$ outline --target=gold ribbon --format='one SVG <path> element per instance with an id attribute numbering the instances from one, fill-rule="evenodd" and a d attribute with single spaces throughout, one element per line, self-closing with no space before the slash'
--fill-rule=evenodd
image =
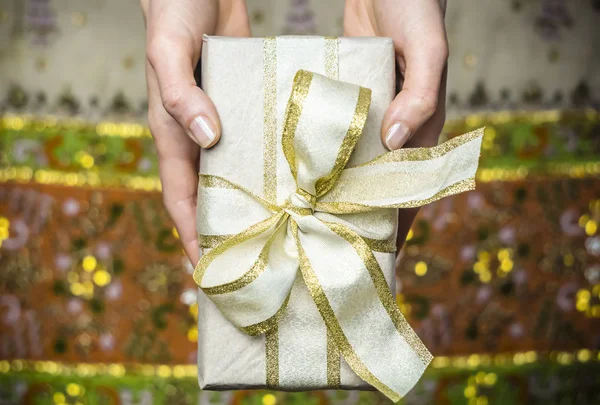
<path id="1" fill-rule="evenodd" d="M 299 270 L 336 347 L 355 373 L 394 401 L 398 401 L 416 383 L 433 357 L 399 311 L 373 250 L 393 251 L 395 209 L 420 206 L 449 195 L 473 189 L 483 129 L 461 136 L 433 148 L 403 149 L 386 153 L 369 162 L 350 168 L 345 168 L 365 125 L 370 107 L 370 90 L 301 70 L 295 76 L 285 115 L 282 136 L 282 148 L 298 188 L 280 205 L 222 177 L 200 173 L 199 198 L 201 242 L 212 249 L 201 258 L 194 271 L 194 280 L 233 324 L 253 337 L 273 330 L 286 307 L 294 281 Z"/>

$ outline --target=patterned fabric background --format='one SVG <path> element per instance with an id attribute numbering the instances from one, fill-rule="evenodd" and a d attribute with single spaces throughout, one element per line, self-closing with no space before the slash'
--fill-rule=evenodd
<path id="1" fill-rule="evenodd" d="M 132 119 L 145 119 L 146 89 L 144 77 L 145 35 L 138 1 L 106 0 L 0 0 L 0 110 L 41 114 L 78 114 L 94 120 L 107 114 Z M 529 108 L 562 108 L 598 104 L 600 97 L 600 37 L 596 34 L 600 20 L 600 4 L 595 0 L 452 0 L 448 2 L 446 22 L 450 47 L 448 89 L 448 109 L 450 116 L 457 117 L 474 110 Z M 341 35 L 344 0 L 247 0 L 253 35 L 300 34 Z"/>
<path id="2" fill-rule="evenodd" d="M 478 397 L 494 398 L 495 403 L 515 403 L 501 398 L 538 398 L 533 391 L 541 378 L 566 398 L 595 397 L 593 373 L 576 388 L 572 384 L 579 373 L 599 368 L 600 319 L 600 118 L 594 109 L 568 112 L 502 113 L 472 116 L 447 123 L 448 137 L 487 124 L 477 191 L 446 199 L 424 208 L 415 222 L 397 268 L 398 304 L 436 357 L 422 384 L 406 401 L 418 395 L 458 404 Z M 176 234 L 161 203 L 153 145 L 146 128 L 140 125 L 103 122 L 93 126 L 81 121 L 6 116 L 1 120 L 0 221 L 0 283 L 3 328 L 0 337 L 0 357 L 13 360 L 0 362 L 3 379 L 25 381 L 24 394 L 44 397 L 76 378 L 80 387 L 101 391 L 95 378 L 85 378 L 88 373 L 106 375 L 113 394 L 124 395 L 115 385 L 122 374 L 132 379 L 132 388 L 167 383 L 173 375 L 190 385 L 173 385 L 189 395 L 195 391 L 196 290 L 191 277 L 192 268 L 183 255 Z M 337 398 L 345 403 L 384 401 L 377 393 Z M 38 381 L 41 375 L 51 375 L 54 382 L 35 395 L 29 383 Z M 278 394 L 283 403 L 305 403 L 308 394 Z M 154 404 L 171 391 L 166 387 L 152 393 Z M 9 398 L 20 398 L 15 385 L 9 385 Z M 271 394 L 260 394 L 257 398 L 267 404 Z M 548 370 L 556 370 L 545 377 L 531 377 Z"/>

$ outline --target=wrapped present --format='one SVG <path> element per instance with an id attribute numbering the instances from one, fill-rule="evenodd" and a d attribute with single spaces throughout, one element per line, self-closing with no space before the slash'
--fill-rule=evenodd
<path id="1" fill-rule="evenodd" d="M 235 38 L 205 37 L 202 58 L 202 86 L 215 104 L 222 123 L 222 139 L 213 149 L 201 151 L 197 224 L 202 257 L 193 274 L 199 288 L 198 376 L 202 389 L 269 388 L 283 390 L 346 389 L 376 389 L 396 401 L 416 384 L 432 357 L 398 309 L 393 292 L 398 208 L 417 207 L 473 187 L 481 140 L 481 129 L 432 148 L 403 149 L 387 153 L 379 138 L 383 115 L 394 95 L 394 49 L 391 39 L 310 37 Z"/>

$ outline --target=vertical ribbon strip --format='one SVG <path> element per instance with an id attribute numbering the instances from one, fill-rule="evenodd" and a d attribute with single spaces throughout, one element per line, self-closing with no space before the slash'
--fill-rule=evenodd
<path id="1" fill-rule="evenodd" d="M 345 167 L 362 132 L 369 111 L 370 90 L 302 70 L 296 74 L 284 119 L 282 146 L 297 188 L 280 206 L 273 199 L 256 196 L 242 186 L 216 176 L 200 174 L 199 198 L 222 206 L 220 212 L 237 212 L 247 205 L 259 204 L 264 208 L 251 226 L 240 226 L 235 233 L 217 242 L 213 249 L 202 257 L 194 272 L 194 280 L 233 324 L 250 335 L 267 334 L 267 339 L 275 339 L 270 333 L 285 310 L 296 275 L 300 272 L 326 326 L 329 338 L 356 374 L 394 401 L 399 400 L 418 380 L 433 357 L 401 314 L 371 248 L 374 241 L 383 246 L 389 237 L 382 238 L 358 220 L 348 223 L 338 214 L 385 218 L 384 213 L 397 208 L 421 206 L 437 199 L 473 188 L 483 130 L 478 130 L 454 139 L 436 147 L 394 151 L 355 167 Z M 205 230 L 208 235 L 222 235 L 217 221 L 210 221 L 214 226 Z M 334 367 L 335 359 L 328 357 Z"/>
<path id="2" fill-rule="evenodd" d="M 277 61 L 277 41 L 276 37 L 265 37 L 263 45 L 263 73 L 264 93 L 263 97 L 264 123 L 264 140 L 263 151 L 264 155 L 263 160 L 264 164 L 263 179 L 264 188 L 263 193 L 266 200 L 276 203 L 277 199 L 277 180 L 276 173 L 277 167 L 276 156 L 277 134 L 277 76 L 272 73 L 276 71 Z M 266 364 L 266 380 L 267 386 L 274 388 L 278 386 L 279 378 L 279 349 L 278 328 L 276 324 L 266 333 L 265 340 Z"/>

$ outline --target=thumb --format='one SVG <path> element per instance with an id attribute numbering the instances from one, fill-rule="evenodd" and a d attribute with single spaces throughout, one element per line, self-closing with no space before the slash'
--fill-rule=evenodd
<path id="1" fill-rule="evenodd" d="M 165 109 L 179 124 L 193 141 L 205 149 L 212 146 L 220 139 L 221 129 L 217 111 L 211 100 L 196 84 L 194 77 L 194 68 L 193 51 L 187 51 L 180 43 L 164 40 L 158 44 L 154 43 L 148 50 L 148 60 L 155 70 L 159 85 L 161 101 Z"/>
<path id="2" fill-rule="evenodd" d="M 400 149 L 436 111 L 439 94 L 440 83 L 447 56 L 447 47 L 436 50 L 423 48 L 413 55 L 406 54 L 406 69 L 402 89 L 390 105 L 384 116 L 381 135 L 384 143 L 390 150 Z"/>

